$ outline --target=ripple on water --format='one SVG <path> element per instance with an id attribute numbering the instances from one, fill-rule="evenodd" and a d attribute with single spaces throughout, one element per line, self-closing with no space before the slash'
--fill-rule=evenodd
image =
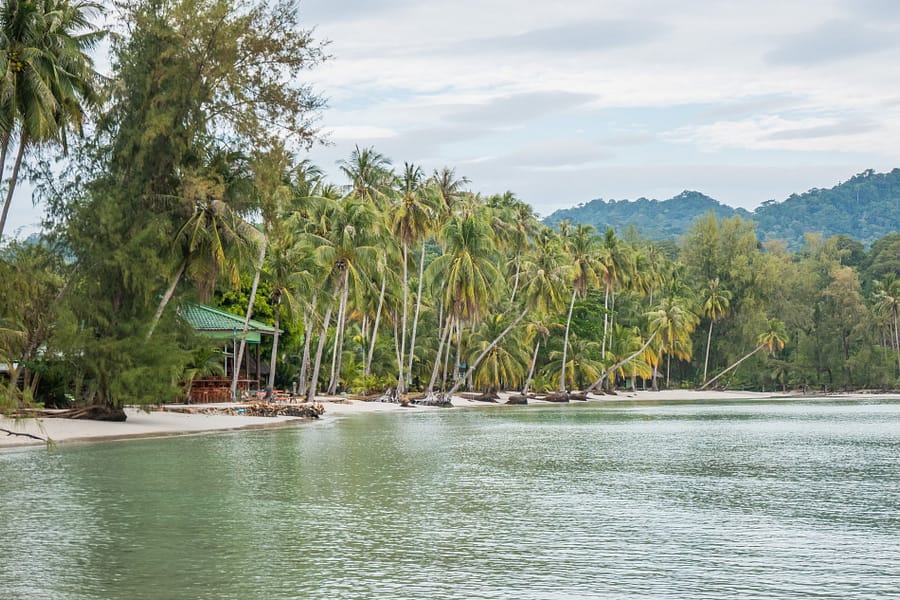
<path id="1" fill-rule="evenodd" d="M 582 405 L 380 415 L 344 419 L 332 426 L 82 446 L 0 455 L 0 529 L 7 538 L 0 550 L 0 589 L 4 598 L 550 598 L 888 598 L 900 590 L 900 447 L 900 403 L 756 403 L 602 407 Z"/>

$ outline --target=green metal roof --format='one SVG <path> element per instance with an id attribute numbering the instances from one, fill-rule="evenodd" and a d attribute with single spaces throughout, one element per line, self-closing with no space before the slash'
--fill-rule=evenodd
<path id="1" fill-rule="evenodd" d="M 191 303 L 186 303 L 181 306 L 179 315 L 197 331 L 214 338 L 225 339 L 230 339 L 241 334 L 244 326 L 244 318 L 208 306 Z M 274 327 L 252 319 L 249 322 L 247 343 L 259 343 L 261 334 L 274 335 L 275 331 Z"/>

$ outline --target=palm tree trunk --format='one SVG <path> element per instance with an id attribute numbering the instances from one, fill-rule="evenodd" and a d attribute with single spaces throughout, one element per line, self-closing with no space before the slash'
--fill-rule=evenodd
<path id="1" fill-rule="evenodd" d="M 703 382 L 705 383 L 707 379 L 707 375 L 708 361 L 711 342 L 711 337 L 713 329 L 714 321 L 715 320 L 711 319 L 710 324 L 708 335 L 707 345 L 705 354 L 705 358 L 703 376 Z"/>
<path id="2" fill-rule="evenodd" d="M 526 315 L 527 309 L 522 311 L 518 317 L 486 347 L 471 365 L 468 365 L 467 372 L 473 373 L 482 360 Z M 447 397 L 451 397 L 459 388 L 463 384 L 463 379 L 457 379 L 456 384 L 446 393 Z"/>
<path id="3" fill-rule="evenodd" d="M 411 374 L 413 367 L 417 329 L 421 304 L 423 282 L 424 264 L 426 245 L 425 239 L 422 244 L 419 266 L 418 284 L 417 289 L 416 303 L 412 328 L 409 356 L 407 374 L 407 383 L 411 383 Z"/>
<path id="4" fill-rule="evenodd" d="M 894 327 L 895 339 L 897 344 L 898 358 L 898 368 L 900 368 L 900 329 L 898 329 L 898 314 L 896 310 L 894 312 Z"/>
<path id="5" fill-rule="evenodd" d="M 242 331 L 240 344 L 238 353 L 235 359 L 235 369 L 233 374 L 231 390 L 233 400 L 237 401 L 237 390 L 239 367 L 242 361 L 246 346 L 247 336 L 249 328 L 249 322 L 252 315 L 261 272 L 264 264 L 268 240 L 266 236 L 262 235 L 257 265 L 253 280 L 246 314 Z"/>
<path id="6" fill-rule="evenodd" d="M 403 282 L 402 305 L 400 347 L 398 366 L 398 378 L 397 389 L 398 393 L 403 393 L 405 385 L 404 366 L 405 359 L 407 322 L 408 314 L 408 245 L 404 242 L 402 245 L 402 258 L 403 262 L 402 266 Z"/>
<path id="7" fill-rule="evenodd" d="M 514 278 L 514 284 L 510 299 L 510 302 L 514 302 L 516 296 L 519 283 L 520 273 L 521 266 L 518 254 L 515 259 L 516 267 Z"/>
<path id="8" fill-rule="evenodd" d="M 17 181 L 18 175 L 24 154 L 27 139 L 27 135 L 23 126 L 20 136 L 19 147 L 11 176 L 9 181 L 7 194 L 0 219 L 0 238 L 1 240 Z M 5 167 L 6 154 L 8 147 L 8 137 L 7 135 L 2 148 L 2 155 L 0 155 L 0 166 Z M 0 172 L 1 177 L 3 172 Z"/>
<path id="9" fill-rule="evenodd" d="M 565 384 L 566 376 L 566 362 L 571 320 L 578 288 L 573 287 L 573 292 L 568 313 L 565 332 L 562 359 L 562 366 L 560 380 L 559 391 L 563 393 L 566 389 Z"/>
<path id="10" fill-rule="evenodd" d="M 455 371 L 451 378 L 456 383 L 459 379 L 459 373 L 462 362 L 462 334 L 463 328 L 461 319 L 456 318 L 457 334 L 457 349 L 455 361 Z"/>
<path id="11" fill-rule="evenodd" d="M 440 370 L 442 353 L 444 352 L 445 343 L 447 346 L 447 354 L 449 354 L 449 344 L 446 343 L 448 340 L 452 324 L 452 318 L 448 315 L 447 322 L 443 330 L 439 343 L 431 377 L 427 389 L 427 393 L 432 393 Z"/>
<path id="12" fill-rule="evenodd" d="M 451 346 L 450 338 L 448 335 L 447 346 L 444 357 L 441 384 L 441 390 L 446 389 L 448 378 L 451 350 Z M 452 316 L 448 315 L 448 323 L 451 323 L 451 333 L 452 331 L 452 327 L 455 326 Z"/>
<path id="13" fill-rule="evenodd" d="M 371 337 L 371 341 L 369 345 L 369 351 L 368 360 L 366 366 L 366 376 L 371 372 L 371 364 L 377 337 L 385 294 L 386 286 L 386 274 L 384 274 L 382 278 L 382 283 L 379 298 L 378 308 L 377 309 Z"/>
<path id="14" fill-rule="evenodd" d="M 167 289 L 157 308 L 146 336 L 147 341 L 151 338 L 154 331 L 160 320 L 165 308 L 171 299 L 180 280 L 186 268 L 187 262 L 186 257 L 182 262 L 172 282 Z"/>
<path id="15" fill-rule="evenodd" d="M 766 344 L 760 344 L 760 345 L 730 366 L 724 370 L 715 377 L 703 385 L 700 389 L 701 391 L 712 384 L 725 374 L 732 370 L 760 350 L 766 347 Z"/>
<path id="16" fill-rule="evenodd" d="M 344 333 L 346 328 L 347 316 L 347 308 L 349 292 L 349 270 L 346 270 L 344 283 L 342 292 L 340 310 L 340 326 L 336 332 L 336 340 L 335 344 L 336 352 L 336 359 L 333 364 L 332 380 L 329 385 L 329 394 L 334 395 L 337 391 L 337 387 L 339 383 L 342 363 L 342 356 Z"/>
<path id="17" fill-rule="evenodd" d="M 608 280 L 605 284 L 604 311 L 604 326 L 601 350 L 601 358 L 605 359 L 606 351 L 606 346 L 608 331 L 609 304 L 610 286 Z"/>
<path id="18" fill-rule="evenodd" d="M 585 393 L 590 393 L 598 386 L 602 384 L 607 377 L 642 353 L 650 344 L 659 331 L 658 329 L 651 335 L 638 351 L 615 364 L 601 375 L 600 377 L 585 390 Z"/>
<path id="19" fill-rule="evenodd" d="M 533 377 L 540 345 L 540 339 L 538 339 L 535 346 L 531 363 L 525 384 L 522 391 L 522 395 L 527 398 L 527 395 L 530 384 Z"/>
<path id="20" fill-rule="evenodd" d="M 304 345 L 300 372 L 298 378 L 298 395 L 305 396 L 308 382 L 307 375 L 309 367 L 311 338 L 313 327 L 313 310 L 307 308 L 305 312 L 304 319 L 305 326 L 304 331 Z M 312 301 L 312 306 L 315 306 L 316 300 L 315 294 Z"/>
<path id="21" fill-rule="evenodd" d="M 278 292 L 274 310 L 274 323 L 273 344 L 270 359 L 269 372 L 267 384 L 267 391 L 270 391 L 274 389 L 274 384 L 279 336 L 280 314 L 280 308 L 282 300 L 282 294 Z"/>
<path id="22" fill-rule="evenodd" d="M 323 322 L 322 331 L 318 341 L 313 370 L 307 395 L 307 401 L 314 402 L 317 391 L 318 379 L 321 365 L 321 361 L 329 327 L 333 307 L 330 303 L 324 317 Z"/>

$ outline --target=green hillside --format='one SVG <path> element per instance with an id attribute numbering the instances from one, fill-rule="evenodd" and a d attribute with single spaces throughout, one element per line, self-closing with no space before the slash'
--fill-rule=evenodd
<path id="1" fill-rule="evenodd" d="M 735 209 L 699 192 L 686 191 L 670 199 L 660 201 L 643 198 L 634 201 L 597 199 L 574 208 L 555 211 L 544 222 L 553 227 L 562 221 L 591 224 L 601 231 L 610 226 L 619 231 L 633 225 L 639 234 L 650 239 L 675 239 L 684 234 L 697 217 L 712 211 L 720 218 L 739 216 L 756 222 L 760 239 L 784 239 L 792 249 L 801 246 L 805 233 L 817 233 L 827 237 L 844 234 L 867 244 L 900 229 L 900 168 L 887 173 L 876 173 L 870 169 L 830 189 L 813 189 L 801 194 L 793 194 L 782 202 L 766 201 L 752 213 L 742 209 Z"/>

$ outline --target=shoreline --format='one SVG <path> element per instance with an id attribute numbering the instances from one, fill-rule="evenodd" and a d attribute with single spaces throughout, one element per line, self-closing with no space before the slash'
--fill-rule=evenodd
<path id="1" fill-rule="evenodd" d="M 434 407 L 405 407 L 397 404 L 328 397 L 317 398 L 325 407 L 325 414 L 319 419 L 296 417 L 260 417 L 178 412 L 157 408 L 147 411 L 137 408 L 125 408 L 128 419 L 124 422 L 114 422 L 45 418 L 41 419 L 29 418 L 11 419 L 0 416 L 0 428 L 50 439 L 53 444 L 69 444 L 144 439 L 228 431 L 276 428 L 330 420 L 351 415 L 393 412 L 439 411 L 447 409 Z M 773 392 L 671 390 L 633 392 L 624 390 L 612 395 L 591 394 L 586 403 L 603 404 L 630 403 L 728 401 L 831 399 L 839 400 L 900 399 L 900 394 L 872 392 L 803 395 Z M 47 442 L 27 437 L 0 432 L 0 451 L 23 448 L 47 447 Z M 500 393 L 501 400 L 496 403 L 474 401 L 455 395 L 452 400 L 453 408 L 503 406 L 510 393 Z M 169 405 L 178 408 L 188 407 L 199 410 L 235 405 Z M 559 404 L 529 399 L 529 406 Z"/>

